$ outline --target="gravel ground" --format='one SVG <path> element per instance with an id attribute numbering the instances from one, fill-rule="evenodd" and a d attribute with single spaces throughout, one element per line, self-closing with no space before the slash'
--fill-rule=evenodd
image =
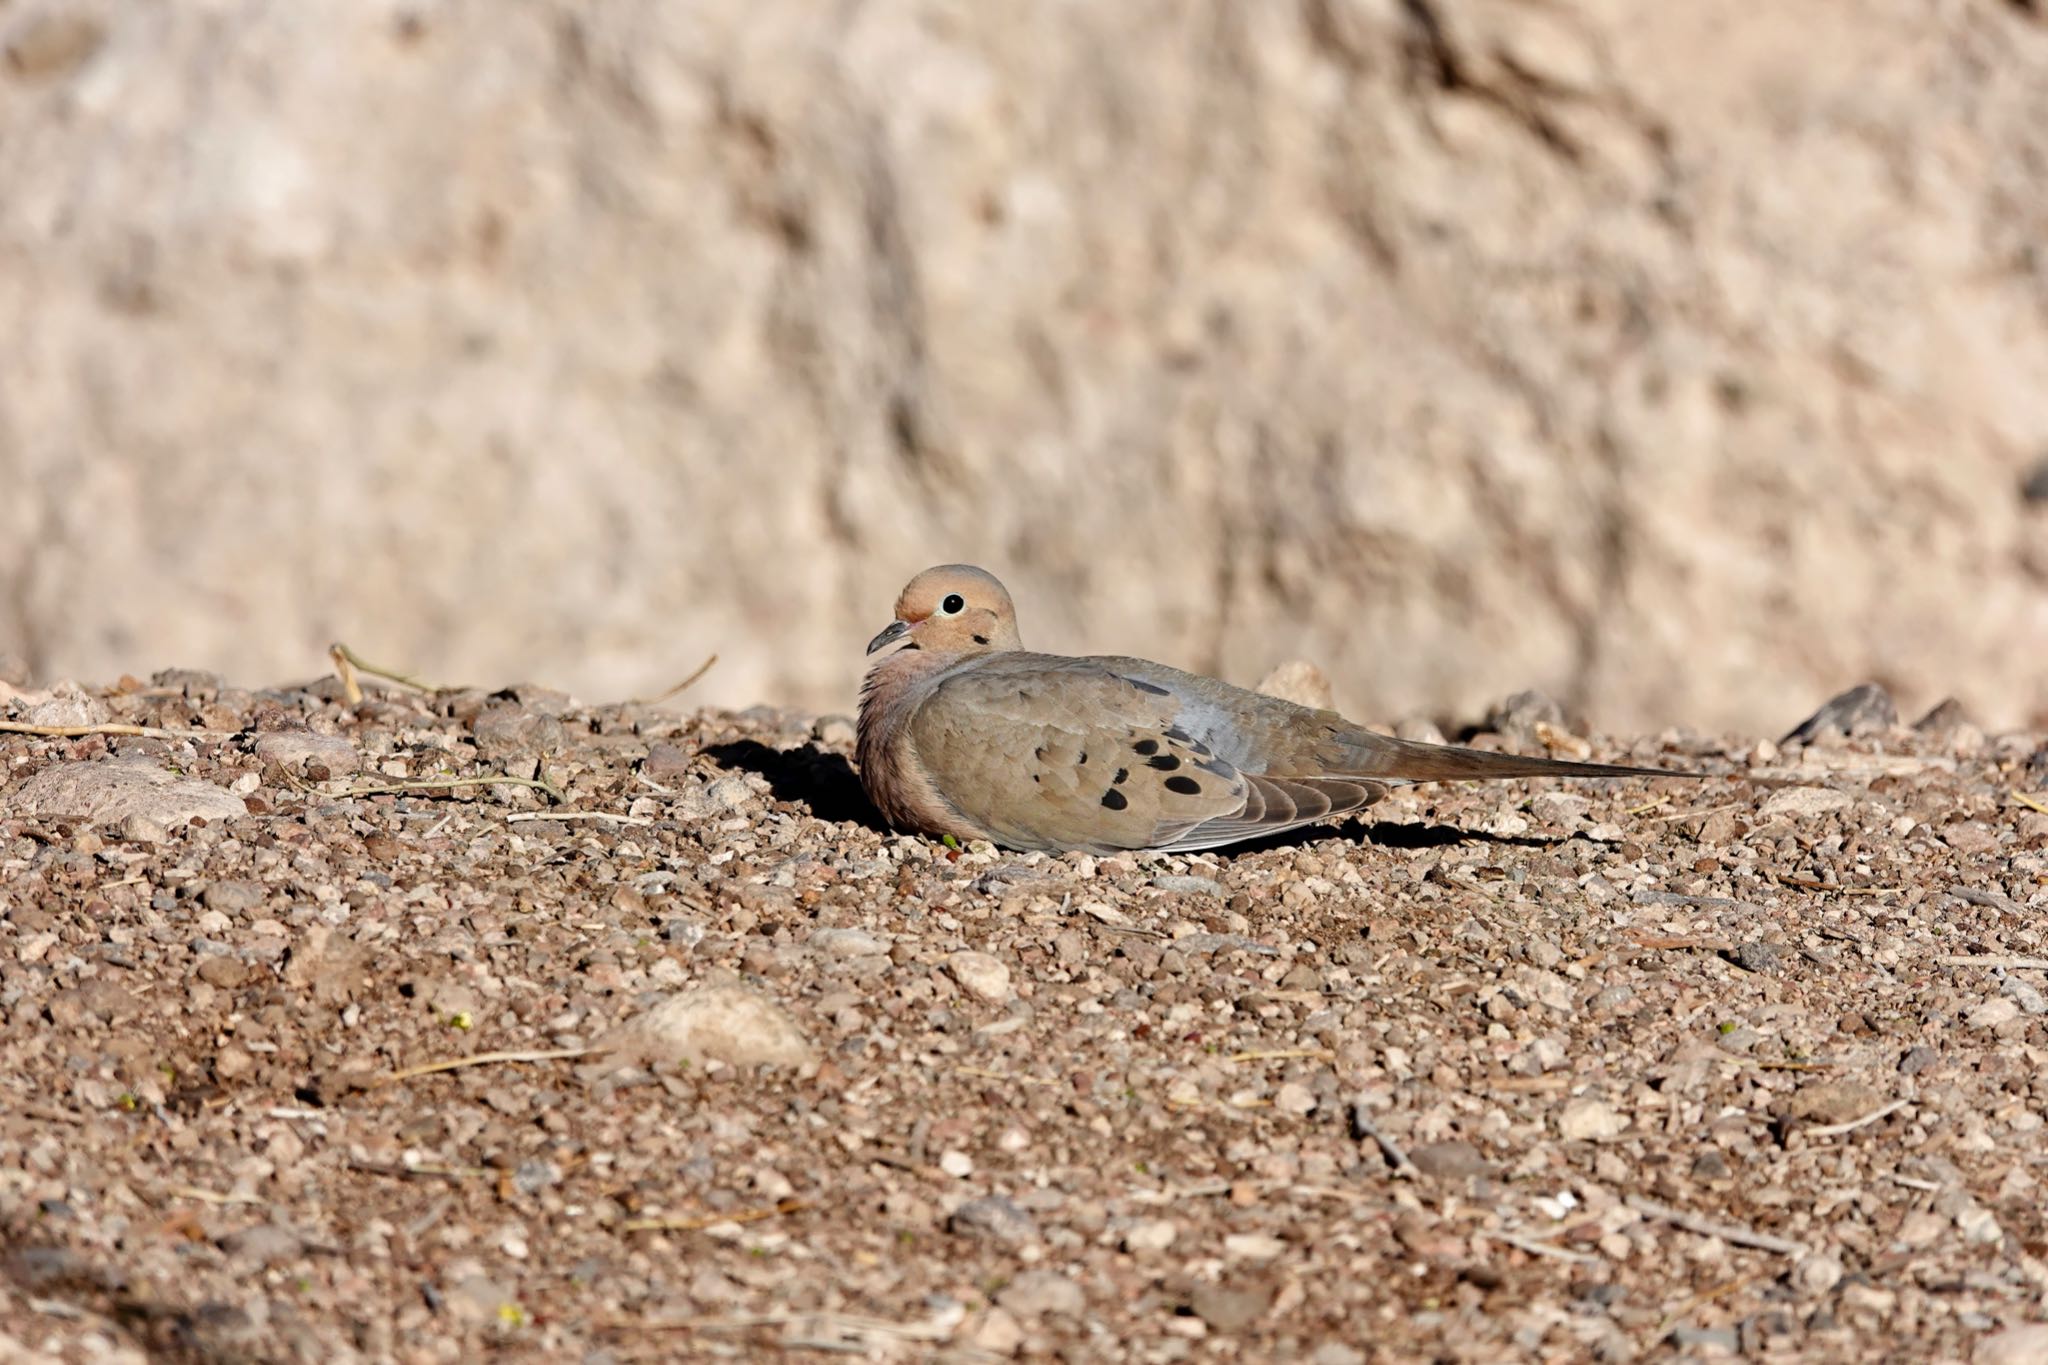
<path id="1" fill-rule="evenodd" d="M 876 829 L 853 776 L 845 718 L 580 706 L 542 688 L 342 697 L 339 682 L 256 692 L 177 672 L 96 692 L 16 693 L 0 712 L 40 725 L 140 724 L 171 734 L 0 735 L 0 1360 L 356 1360 L 761 1358 L 1372 1361 L 1693 1358 L 2048 1360 L 2048 1139 L 2048 747 L 2039 734 L 1986 738 L 1948 712 L 1905 730 L 1865 698 L 1788 744 L 1679 735 L 1584 743 L 1542 728 L 1563 751 L 1712 772 L 1709 781 L 1538 782 L 1409 791 L 1357 822 L 1222 855 L 1094 858 L 957 849 Z"/>

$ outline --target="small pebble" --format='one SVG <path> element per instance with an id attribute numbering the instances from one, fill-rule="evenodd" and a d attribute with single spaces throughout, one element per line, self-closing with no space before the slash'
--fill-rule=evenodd
<path id="1" fill-rule="evenodd" d="M 1830 1293 L 1843 1278 L 1844 1269 L 1841 1263 L 1833 1257 L 1821 1254 L 1810 1254 L 1799 1261 L 1794 1270 L 1794 1282 L 1802 1293 L 1816 1297 Z"/>
<path id="2" fill-rule="evenodd" d="M 1298 1117 L 1306 1116 L 1314 1111 L 1317 1106 L 1316 1097 L 1308 1087 L 1297 1082 L 1289 1082 L 1282 1085 L 1275 1094 L 1273 1104 L 1276 1111 Z"/>
<path id="3" fill-rule="evenodd" d="M 1122 1239 L 1123 1250 L 1133 1253 L 1164 1251 L 1174 1242 L 1178 1234 L 1178 1226 L 1171 1219 L 1154 1219 L 1137 1223 L 1125 1232 Z"/>
<path id="4" fill-rule="evenodd" d="M 1561 1137 L 1568 1141 L 1600 1141 L 1617 1137 L 1629 1127 L 1628 1119 L 1602 1100 L 1585 1097 L 1567 1103 L 1558 1118 L 1558 1128 Z"/>
<path id="5" fill-rule="evenodd" d="M 1080 1314 L 1085 1306 L 1085 1297 L 1079 1285 L 1062 1273 L 1051 1270 L 1026 1270 L 995 1294 L 996 1302 L 1022 1320 L 1029 1321 L 1047 1317 L 1067 1318 Z"/>
<path id="6" fill-rule="evenodd" d="M 1287 1245 L 1282 1239 L 1268 1234 L 1258 1233 L 1240 1233 L 1226 1235 L 1223 1246 L 1226 1259 L 1261 1263 L 1277 1258 L 1286 1251 Z"/>
<path id="7" fill-rule="evenodd" d="M 262 904 L 266 893 L 261 884 L 249 880 L 226 879 L 209 883 L 201 894 L 202 903 L 210 910 L 219 911 L 229 915 L 243 914 Z"/>
<path id="8" fill-rule="evenodd" d="M 1002 961 L 984 952 L 965 950 L 949 954 L 945 964 L 948 972 L 966 993 L 988 1003 L 1000 1003 L 1009 999 L 1012 993 L 1010 970 Z"/>
<path id="9" fill-rule="evenodd" d="M 1734 1328 L 1700 1328 L 1689 1326 L 1680 1326 L 1673 1329 L 1670 1340 L 1681 1349 L 1705 1347 L 1733 1354 L 1740 1350 L 1740 1337 Z"/>
<path id="10" fill-rule="evenodd" d="M 1408 1152 L 1411 1163 L 1425 1175 L 1442 1179 L 1462 1179 L 1486 1175 L 1491 1169 L 1490 1164 L 1474 1145 L 1461 1139 L 1419 1145 Z"/>
<path id="11" fill-rule="evenodd" d="M 1728 955 L 1731 962 L 1747 971 L 1761 973 L 1778 971 L 1783 964 L 1786 950 L 1781 945 L 1753 939 L 1737 945 Z"/>
<path id="12" fill-rule="evenodd" d="M 947 1220 L 948 1231 L 1007 1244 L 1023 1244 L 1038 1240 L 1038 1226 L 1030 1214 L 1006 1197 L 991 1195 L 967 1201 L 956 1208 Z M 971 1172 L 971 1161 L 968 1171 L 948 1174 L 964 1175 Z M 961 1156 L 958 1152 L 946 1156 Z"/>
<path id="13" fill-rule="evenodd" d="M 841 959 L 879 955 L 887 952 L 891 941 L 887 936 L 860 928 L 830 928 L 816 931 L 809 937 L 809 947 L 827 958 Z"/>
<path id="14" fill-rule="evenodd" d="M 1205 1284 L 1199 1286 L 1190 1294 L 1189 1309 L 1213 1330 L 1224 1333 L 1240 1332 L 1257 1322 L 1273 1303 L 1273 1290 L 1251 1286 L 1239 1288 Z"/>

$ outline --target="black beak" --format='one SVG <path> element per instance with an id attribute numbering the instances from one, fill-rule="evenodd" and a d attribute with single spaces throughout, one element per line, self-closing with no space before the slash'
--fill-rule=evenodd
<path id="1" fill-rule="evenodd" d="M 871 639 L 866 648 L 865 654 L 871 655 L 883 648 L 902 639 L 911 630 L 911 623 L 896 619 Z"/>

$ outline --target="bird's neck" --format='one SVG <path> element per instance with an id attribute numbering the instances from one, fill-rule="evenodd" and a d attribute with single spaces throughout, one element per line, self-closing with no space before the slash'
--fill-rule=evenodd
<path id="1" fill-rule="evenodd" d="M 916 707 L 928 693 L 927 682 L 973 656 L 907 648 L 882 659 L 869 670 L 862 687 L 857 725 L 856 758 L 863 787 L 887 821 L 900 828 L 940 828 L 951 816 L 916 763 L 914 751 L 900 738 Z"/>
<path id="2" fill-rule="evenodd" d="M 921 649 L 902 649 L 879 660 L 868 670 L 861 689 L 859 727 L 863 751 L 880 727 L 878 723 L 889 710 L 911 701 L 918 691 L 917 684 L 958 664 L 960 656 Z"/>

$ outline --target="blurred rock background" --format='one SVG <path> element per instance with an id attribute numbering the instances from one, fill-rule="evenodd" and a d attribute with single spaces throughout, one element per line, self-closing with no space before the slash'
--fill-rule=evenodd
<path id="1" fill-rule="evenodd" d="M 254 684 L 319 674 L 330 639 L 445 681 L 544 680 L 599 701 L 660 690 L 714 649 L 724 658 L 692 700 L 850 708 L 866 640 L 911 572 L 956 557 L 1003 574 L 1039 647 L 1141 653 L 1250 682 L 1285 657 L 1316 659 L 1355 715 L 1470 718 L 1514 688 L 1544 687 L 1606 729 L 1782 726 L 1840 685 L 1875 676 L 1914 709 L 1951 692 L 1992 726 L 2048 719 L 2048 502 L 2022 493 L 2048 451 L 2048 23 L 2013 0 L 1692 0 L 1131 0 L 1034 4 L 673 0 L 0 0 L 0 645 L 44 679 L 197 664 Z"/>

